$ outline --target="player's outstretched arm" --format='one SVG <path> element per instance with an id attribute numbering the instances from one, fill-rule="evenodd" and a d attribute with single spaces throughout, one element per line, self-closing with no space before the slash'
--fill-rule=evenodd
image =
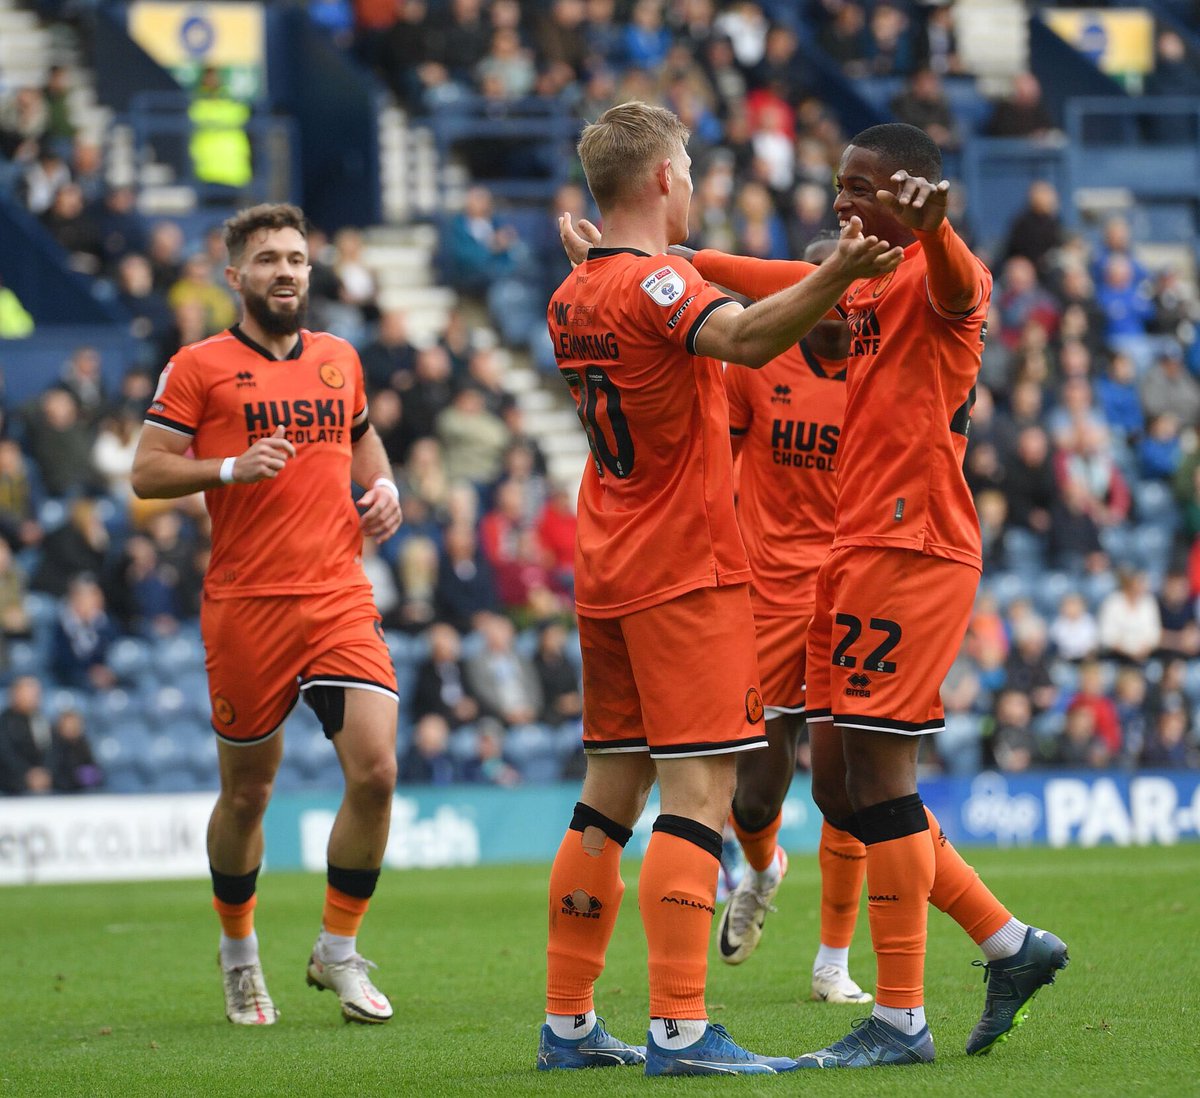
<path id="1" fill-rule="evenodd" d="M 252 483 L 276 477 L 295 453 L 294 445 L 284 437 L 284 428 L 280 425 L 272 435 L 258 440 L 240 455 L 223 458 L 196 459 L 185 452 L 193 445 L 191 439 L 148 423 L 142 431 L 135 454 L 131 478 L 132 491 L 140 498 L 177 498 L 235 483 Z M 227 475 L 233 479 L 222 479 L 222 471 L 227 461 L 231 462 Z"/>
<path id="2" fill-rule="evenodd" d="M 902 170 L 890 177 L 897 186 L 896 192 L 880 190 L 876 196 L 899 220 L 912 229 L 920 242 L 927 262 L 929 292 L 934 303 L 942 313 L 960 316 L 972 313 L 981 300 L 982 284 L 980 265 L 967 246 L 954 231 L 946 216 L 950 183 L 946 179 L 936 184 Z"/>
<path id="3" fill-rule="evenodd" d="M 697 354 L 759 368 L 797 342 L 832 308 L 850 285 L 858 279 L 876 277 L 894 270 L 903 259 L 903 250 L 873 236 L 863 236 L 861 221 L 855 216 L 844 231 L 836 251 L 800 282 L 745 309 L 727 306 L 712 313 L 695 338 Z"/>

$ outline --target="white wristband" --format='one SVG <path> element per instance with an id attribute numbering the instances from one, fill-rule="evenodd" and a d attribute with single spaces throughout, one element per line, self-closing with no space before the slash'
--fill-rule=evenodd
<path id="1" fill-rule="evenodd" d="M 379 476 L 373 483 L 372 487 L 383 486 L 392 493 L 395 499 L 399 502 L 400 493 L 396 484 L 391 480 L 383 476 Z"/>
<path id="2" fill-rule="evenodd" d="M 230 484 L 234 482 L 234 465 L 237 457 L 227 457 L 222 461 L 219 472 L 219 478 L 222 484 Z"/>

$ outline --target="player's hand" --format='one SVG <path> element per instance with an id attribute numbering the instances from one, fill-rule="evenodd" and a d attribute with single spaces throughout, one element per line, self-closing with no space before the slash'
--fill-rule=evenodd
<path id="1" fill-rule="evenodd" d="M 373 537 L 378 543 L 382 543 L 396 533 L 402 523 L 402 512 L 397 496 L 391 488 L 378 482 L 368 490 L 357 500 L 357 505 L 362 512 L 360 519 L 360 528 L 365 536 Z"/>
<path id="2" fill-rule="evenodd" d="M 912 176 L 905 170 L 899 170 L 890 179 L 898 186 L 895 192 L 884 190 L 878 191 L 876 197 L 896 218 L 911 229 L 922 231 L 935 231 L 945 218 L 948 201 L 949 181 L 944 180 L 934 185 L 922 177 Z"/>
<path id="3" fill-rule="evenodd" d="M 233 483 L 254 483 L 267 479 L 275 478 L 290 459 L 295 456 L 295 446 L 285 437 L 285 428 L 279 424 L 271 436 L 259 439 L 246 451 L 236 459 L 233 469 Z"/>
<path id="4" fill-rule="evenodd" d="M 573 225 L 571 214 L 565 212 L 558 217 L 560 239 L 573 268 L 586 260 L 589 248 L 601 244 L 601 231 L 587 219 L 581 218 L 577 226 Z"/>
<path id="5" fill-rule="evenodd" d="M 903 258 L 903 248 L 893 246 L 875 236 L 864 236 L 862 232 L 862 221 L 853 215 L 843 229 L 837 250 L 825 262 L 837 263 L 844 274 L 852 280 L 877 277 L 895 269 Z"/>

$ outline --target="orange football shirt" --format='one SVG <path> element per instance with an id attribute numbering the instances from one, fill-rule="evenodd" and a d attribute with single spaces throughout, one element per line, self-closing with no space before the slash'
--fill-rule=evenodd
<path id="1" fill-rule="evenodd" d="M 741 439 L 737 511 L 753 575 L 752 592 L 756 615 L 810 616 L 815 595 L 815 576 L 833 541 L 839 442 L 846 400 L 846 363 L 820 358 L 802 341 L 757 371 L 729 367 L 726 373 L 731 435 Z"/>
<path id="2" fill-rule="evenodd" d="M 750 572 L 734 511 L 732 459 L 726 394 L 721 363 L 695 355 L 695 339 L 710 314 L 732 300 L 706 282 L 686 260 L 627 249 L 591 249 L 587 260 L 567 277 L 549 301 L 548 324 L 559 367 L 573 394 L 593 455 L 580 485 L 576 548 L 576 601 L 580 614 L 611 618 L 661 603 L 695 589 L 749 582 Z"/>
<path id="3" fill-rule="evenodd" d="M 164 369 L 145 422 L 192 439 L 192 451 L 198 459 L 237 456 L 282 424 L 297 451 L 277 477 L 252 484 L 234 484 L 204 492 L 212 523 L 212 551 L 204 591 L 209 598 L 313 593 L 367 583 L 360 562 L 362 539 L 358 513 L 351 496 L 352 423 L 365 407 L 362 367 L 351 344 L 327 333 L 302 330 L 293 356 L 278 361 L 235 328 L 179 350 Z"/>
<path id="4" fill-rule="evenodd" d="M 839 303 L 853 334 L 848 362 L 846 410 L 842 433 L 834 546 L 901 547 L 982 567 L 978 519 L 962 468 L 992 289 L 992 275 L 977 257 L 980 285 L 978 304 L 966 317 L 942 314 L 929 297 L 923 247 L 916 241 L 905 249 L 902 264 L 891 274 L 853 284 Z M 705 250 L 694 256 L 695 267 L 709 279 L 738 291 L 761 297 L 784 288 L 814 268 L 807 263 L 748 259 Z"/>

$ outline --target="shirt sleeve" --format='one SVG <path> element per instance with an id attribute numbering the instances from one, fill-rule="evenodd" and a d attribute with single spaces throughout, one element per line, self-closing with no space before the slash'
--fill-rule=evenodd
<path id="1" fill-rule="evenodd" d="M 145 417 L 145 422 L 187 437 L 193 437 L 201 420 L 206 398 L 206 392 L 201 373 L 192 355 L 185 350 L 181 350 L 165 366 L 160 376 L 156 392 Z"/>
<path id="2" fill-rule="evenodd" d="M 817 265 L 801 261 L 766 260 L 733 255 L 705 248 L 695 254 L 693 262 L 697 270 L 708 280 L 756 300 L 772 295 L 795 284 L 815 270 Z"/>
<path id="3" fill-rule="evenodd" d="M 749 370 L 737 365 L 727 365 L 724 374 L 729 410 L 730 435 L 735 437 L 744 435 L 749 429 L 752 418 L 750 403 L 746 391 L 746 384 L 751 375 Z"/>
<path id="4" fill-rule="evenodd" d="M 710 283 L 685 259 L 673 256 L 657 257 L 659 264 L 641 278 L 640 286 L 643 315 L 656 335 L 684 348 L 688 354 L 695 355 L 695 340 L 707 319 L 715 310 L 736 302 Z"/>

